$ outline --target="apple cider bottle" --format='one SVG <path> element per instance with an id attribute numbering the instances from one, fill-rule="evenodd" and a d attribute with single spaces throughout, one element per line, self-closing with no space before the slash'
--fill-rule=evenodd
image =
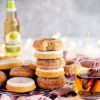
<path id="1" fill-rule="evenodd" d="M 7 8 L 6 12 L 7 10 L 6 14 L 6 18 L 4 24 L 4 43 L 5 55 L 8 56 L 19 56 L 21 51 L 21 40 L 20 27 L 19 22 L 17 16 L 16 7 L 15 0 L 8 0 L 7 2 L 7 6 L 6 10 Z"/>

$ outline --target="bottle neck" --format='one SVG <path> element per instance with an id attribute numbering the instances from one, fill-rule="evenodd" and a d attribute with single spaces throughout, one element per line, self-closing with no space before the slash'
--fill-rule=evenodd
<path id="1" fill-rule="evenodd" d="M 15 0 L 8 0 L 7 3 L 7 9 L 6 7 L 7 15 L 7 19 L 11 19 L 16 17 L 16 9 Z"/>
<path id="2" fill-rule="evenodd" d="M 11 19 L 16 17 L 17 16 L 16 12 L 7 12 L 7 18 Z"/>

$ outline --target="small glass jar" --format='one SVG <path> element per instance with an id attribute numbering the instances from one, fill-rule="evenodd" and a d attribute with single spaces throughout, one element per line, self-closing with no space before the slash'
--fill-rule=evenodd
<path id="1" fill-rule="evenodd" d="M 75 84 L 74 88 L 75 86 L 75 91 L 79 94 L 81 98 L 91 100 L 95 100 L 100 99 L 100 60 L 81 60 L 80 62 L 80 66 L 78 70 L 77 69 L 77 73 L 75 79 Z"/>

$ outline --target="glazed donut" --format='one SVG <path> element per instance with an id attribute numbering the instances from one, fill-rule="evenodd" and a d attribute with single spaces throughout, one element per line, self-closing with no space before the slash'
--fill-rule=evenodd
<path id="1" fill-rule="evenodd" d="M 51 51 L 60 50 L 62 46 L 62 42 L 58 39 L 52 38 L 40 38 L 42 39 L 35 40 L 33 44 L 33 46 L 36 50 L 41 51 Z"/>
<path id="2" fill-rule="evenodd" d="M 66 81 L 65 76 L 61 76 L 57 78 L 51 78 L 53 79 L 39 77 L 37 78 L 37 82 L 40 88 L 47 89 L 54 89 L 63 87 L 66 83 Z"/>
<path id="3" fill-rule="evenodd" d="M 39 51 L 35 51 L 34 56 L 39 59 L 56 59 L 64 57 L 63 56 L 63 51 L 59 50 L 60 51 L 44 51 L 46 52 Z"/>
<path id="4" fill-rule="evenodd" d="M 5 73 L 1 71 L 0 72 L 0 86 L 2 86 L 5 81 L 6 81 L 7 77 Z"/>
<path id="5" fill-rule="evenodd" d="M 5 60 L 12 58 L 14 58 L 14 57 L 2 56 L 0 56 L 0 61 Z"/>
<path id="6" fill-rule="evenodd" d="M 57 77 L 62 76 L 65 74 L 64 71 L 64 69 L 63 68 L 55 69 L 50 69 L 48 70 L 37 68 L 35 74 L 36 72 L 36 75 L 41 77 L 48 78 L 53 78 Z"/>
<path id="7" fill-rule="evenodd" d="M 12 92 L 22 93 L 31 91 L 35 89 L 36 88 L 34 80 L 32 78 L 20 77 L 15 77 L 13 78 L 12 78 L 8 80 L 6 85 L 6 89 Z"/>
<path id="8" fill-rule="evenodd" d="M 14 67 L 18 67 L 23 65 L 23 62 L 20 60 L 16 58 L 6 58 L 8 59 L 4 59 L 0 61 L 0 70 L 6 70 L 10 69 Z"/>
<path id="9" fill-rule="evenodd" d="M 33 70 L 28 67 L 30 66 L 23 66 L 19 67 L 16 67 L 11 69 L 10 74 L 10 76 L 14 76 L 18 77 L 22 76 L 23 77 L 31 77 L 35 74 Z"/>
<path id="10" fill-rule="evenodd" d="M 50 59 L 45 60 L 43 59 L 38 59 L 36 60 L 36 64 L 38 68 L 47 69 L 52 69 L 64 67 L 65 63 L 64 58 L 60 58 L 58 59 L 52 59 L 54 60 Z"/>

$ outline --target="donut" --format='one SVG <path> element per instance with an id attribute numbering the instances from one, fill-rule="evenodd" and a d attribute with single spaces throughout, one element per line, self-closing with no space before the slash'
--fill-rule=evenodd
<path id="1" fill-rule="evenodd" d="M 37 66 L 36 65 L 34 61 L 34 59 L 22 59 L 24 63 L 25 66 L 30 66 L 28 67 L 32 69 L 35 70 Z"/>
<path id="2" fill-rule="evenodd" d="M 20 60 L 16 58 L 8 58 L 10 59 L 5 59 L 0 61 L 0 70 L 6 70 L 10 69 L 14 67 L 18 67 L 23 65 L 23 62 Z"/>
<path id="3" fill-rule="evenodd" d="M 94 68 L 92 67 L 96 68 L 100 68 L 100 60 L 91 59 L 93 60 L 89 59 L 91 60 L 84 60 L 80 61 L 80 65 L 84 67 L 90 68 Z"/>
<path id="4" fill-rule="evenodd" d="M 22 77 L 14 77 L 12 78 L 11 78 L 7 81 L 6 88 L 8 91 L 19 93 L 23 93 L 31 91 L 35 89 L 36 88 L 34 80 L 32 78 Z"/>
<path id="5" fill-rule="evenodd" d="M 64 74 L 64 69 L 63 68 L 55 69 L 49 69 L 49 70 L 37 68 L 35 74 L 36 72 L 36 75 L 41 77 L 48 78 L 53 78 L 57 77 L 65 75 Z"/>
<path id="6" fill-rule="evenodd" d="M 30 66 L 23 66 L 19 67 L 16 67 L 12 68 L 10 72 L 10 76 L 15 76 L 18 77 L 16 76 L 21 77 L 19 76 L 26 77 L 31 77 L 35 74 L 33 70 L 28 67 Z"/>
<path id="7" fill-rule="evenodd" d="M 71 75 L 76 74 L 77 67 L 78 65 L 74 62 L 76 61 L 69 60 L 71 61 L 66 61 L 66 65 L 64 67 L 65 75 Z"/>
<path id="8" fill-rule="evenodd" d="M 63 56 L 63 52 L 59 50 L 60 51 L 44 51 L 46 52 L 39 51 L 35 51 L 34 56 L 39 59 L 56 59 L 64 57 Z"/>
<path id="9" fill-rule="evenodd" d="M 36 70 L 37 66 L 36 63 L 30 63 L 29 66 L 30 69 Z"/>
<path id="10" fill-rule="evenodd" d="M 61 40 L 53 38 L 40 38 L 42 39 L 35 40 L 33 44 L 33 47 L 38 51 L 53 51 L 60 50 L 62 48 L 62 44 Z"/>
<path id="11" fill-rule="evenodd" d="M 49 78 L 51 79 L 47 78 L 39 77 L 37 78 L 37 82 L 40 88 L 47 89 L 54 89 L 63 87 L 66 83 L 66 81 L 65 76 L 61 76 L 57 78 Z"/>
<path id="12" fill-rule="evenodd" d="M 0 56 L 0 61 L 3 60 L 9 59 L 10 58 L 14 58 L 14 57 L 2 56 Z"/>
<path id="13" fill-rule="evenodd" d="M 7 79 L 7 77 L 5 73 L 1 71 L 0 72 L 0 86 L 4 85 L 3 84 Z"/>
<path id="14" fill-rule="evenodd" d="M 38 68 L 47 69 L 52 69 L 64 67 L 65 63 L 64 58 L 60 58 L 56 59 L 52 59 L 54 60 L 50 59 L 45 59 L 47 60 L 42 59 L 38 59 L 36 60 L 36 64 Z"/>

